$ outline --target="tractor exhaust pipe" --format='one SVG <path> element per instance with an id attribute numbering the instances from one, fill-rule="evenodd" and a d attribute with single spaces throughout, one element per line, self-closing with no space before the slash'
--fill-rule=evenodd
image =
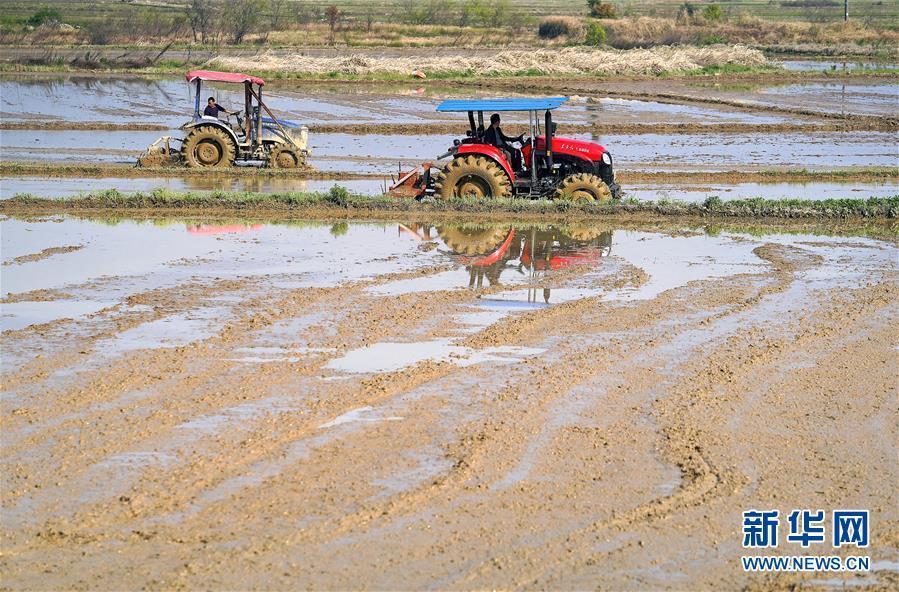
<path id="1" fill-rule="evenodd" d="M 548 110 L 545 112 L 545 116 L 546 154 L 546 160 L 549 171 L 551 173 L 553 168 L 552 143 L 554 133 L 551 112 L 552 111 Z"/>

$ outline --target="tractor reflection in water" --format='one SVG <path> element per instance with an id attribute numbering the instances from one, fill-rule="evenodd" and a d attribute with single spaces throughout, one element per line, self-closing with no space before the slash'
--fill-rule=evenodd
<path id="1" fill-rule="evenodd" d="M 508 269 L 528 277 L 530 286 L 535 286 L 547 272 L 559 271 L 575 266 L 595 266 L 611 253 L 612 231 L 602 227 L 581 224 L 564 226 L 458 225 L 440 225 L 433 228 L 429 225 L 400 225 L 400 232 L 410 234 L 430 245 L 436 236 L 448 247 L 454 257 L 461 262 L 469 273 L 469 288 L 476 289 L 501 286 L 501 275 Z M 543 302 L 550 303 L 550 288 L 531 287 L 529 291 L 528 301 L 537 302 L 538 290 L 542 290 Z"/>

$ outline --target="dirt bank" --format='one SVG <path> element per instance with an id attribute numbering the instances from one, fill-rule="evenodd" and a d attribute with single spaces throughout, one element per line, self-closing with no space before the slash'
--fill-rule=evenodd
<path id="1" fill-rule="evenodd" d="M 752 575 L 741 570 L 741 511 L 753 508 L 864 508 L 872 511 L 872 572 L 863 575 L 827 574 L 835 586 L 858 584 L 886 589 L 896 586 L 897 540 L 895 366 L 899 324 L 895 245 L 868 240 L 773 236 L 715 237 L 686 226 L 657 232 L 618 231 L 611 225 L 554 231 L 520 225 L 471 227 L 467 236 L 505 235 L 577 242 L 584 264 L 521 278 L 514 268 L 501 270 L 486 289 L 465 287 L 478 270 L 470 258 L 447 251 L 451 227 L 404 225 L 335 229 L 303 227 L 209 236 L 212 249 L 120 274 L 89 277 L 59 288 L 84 299 L 111 300 L 105 309 L 78 319 L 61 319 L 4 333 L 4 362 L 2 410 L 2 569 L 6 589 L 62 588 L 465 589 L 786 589 L 816 585 L 814 574 Z M 96 226 L 106 236 L 189 236 L 161 220 L 153 225 Z M 227 274 L 235 255 L 254 261 L 254 275 Z M 19 229 L 62 233 L 65 220 Z M 266 251 L 265 243 L 287 234 L 287 240 Z M 398 258 L 417 264 L 389 268 Z"/>
<path id="2" fill-rule="evenodd" d="M 74 164 L 0 161 L 0 176 L 31 176 L 91 178 L 102 177 L 207 177 L 214 174 L 229 177 L 252 177 L 286 179 L 384 179 L 387 175 L 376 173 L 360 173 L 349 171 L 319 171 L 315 170 L 291 171 L 252 167 L 235 167 L 221 172 L 211 173 L 205 170 L 182 167 L 141 167 L 119 164 L 96 164 L 88 163 Z M 616 176 L 621 183 L 640 182 L 728 183 L 751 182 L 877 181 L 899 178 L 899 168 L 852 168 L 826 171 L 787 169 L 712 172 L 708 171 L 640 171 L 616 170 Z"/>
<path id="3" fill-rule="evenodd" d="M 209 65 L 221 69 L 283 72 L 319 75 L 334 73 L 367 77 L 375 75 L 410 75 L 414 70 L 423 71 L 431 75 L 465 75 L 475 77 L 522 74 L 575 75 L 605 73 L 614 75 L 627 74 L 660 74 L 664 72 L 687 72 L 709 66 L 737 65 L 749 67 L 765 66 L 769 63 L 761 52 L 741 45 L 716 45 L 711 47 L 671 46 L 625 50 L 602 50 L 570 47 L 558 49 L 518 50 L 504 50 L 490 56 L 452 55 L 436 56 L 431 52 L 405 57 L 378 57 L 359 54 L 334 57 L 323 57 L 298 54 L 290 55 L 268 53 L 249 57 L 220 56 L 210 60 Z"/>
<path id="4" fill-rule="evenodd" d="M 190 215 L 212 212 L 248 215 L 286 214 L 293 217 L 352 216 L 381 218 L 397 214 L 416 217 L 441 216 L 494 216 L 500 219 L 521 216 L 530 219 L 596 220 L 608 217 L 637 215 L 676 218 L 739 219 L 750 220 L 770 218 L 795 219 L 846 219 L 856 222 L 867 221 L 892 227 L 899 216 L 899 195 L 864 199 L 835 199 L 813 200 L 752 198 L 723 201 L 713 196 L 702 202 L 616 200 L 590 202 L 561 199 L 441 199 L 430 196 L 421 200 L 388 196 L 354 195 L 335 185 L 328 193 L 299 193 L 269 194 L 238 192 L 180 192 L 122 193 L 111 191 L 57 199 L 22 196 L 0 201 L 0 213 L 22 216 L 59 213 L 122 212 L 174 212 Z"/>

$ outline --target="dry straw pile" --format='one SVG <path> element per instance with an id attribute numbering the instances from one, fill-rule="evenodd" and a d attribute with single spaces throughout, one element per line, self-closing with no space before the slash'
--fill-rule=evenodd
<path id="1" fill-rule="evenodd" d="M 693 70 L 712 65 L 729 65 L 762 66 L 769 63 L 761 52 L 744 46 L 715 45 L 706 47 L 666 46 L 644 49 L 618 50 L 597 50 L 582 48 L 549 49 L 533 51 L 515 50 L 501 51 L 491 56 L 423 56 L 377 57 L 354 55 L 334 57 L 316 57 L 301 55 L 267 54 L 239 57 L 216 57 L 209 64 L 227 70 L 279 71 L 314 75 L 336 73 L 347 75 L 407 75 L 418 69 L 429 75 L 468 73 L 475 75 L 514 75 L 523 74 L 568 75 L 617 74 L 634 75 Z"/>

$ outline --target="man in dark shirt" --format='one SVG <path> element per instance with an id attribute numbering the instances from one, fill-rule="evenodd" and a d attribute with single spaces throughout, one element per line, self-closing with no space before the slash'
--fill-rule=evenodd
<path id="1" fill-rule="evenodd" d="M 517 137 L 509 137 L 504 135 L 500 127 L 500 117 L 498 113 L 494 113 L 490 119 L 491 125 L 484 133 L 484 141 L 496 147 L 505 153 L 507 160 L 511 161 L 514 170 L 520 170 L 521 166 L 521 155 L 520 151 L 510 144 L 513 142 L 523 143 L 523 134 Z"/>
<path id="2" fill-rule="evenodd" d="M 209 97 L 207 106 L 205 107 L 203 115 L 217 118 L 220 112 L 227 114 L 233 113 L 218 105 L 214 97 Z"/>

